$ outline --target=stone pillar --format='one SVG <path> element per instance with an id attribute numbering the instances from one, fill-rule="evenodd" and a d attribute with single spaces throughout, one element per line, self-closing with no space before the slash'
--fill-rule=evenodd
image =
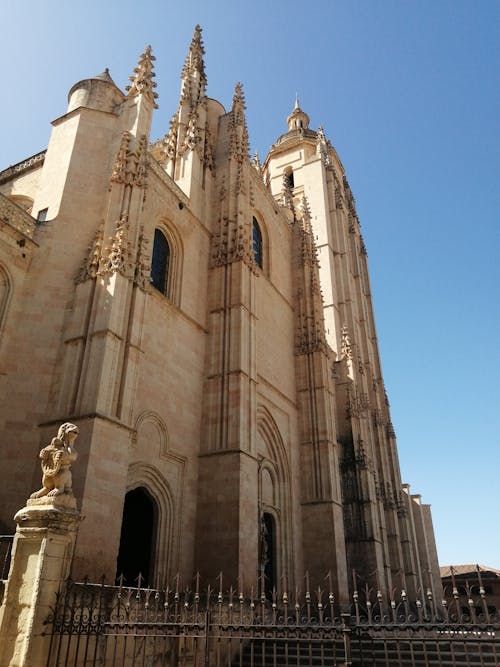
<path id="1" fill-rule="evenodd" d="M 26 506 L 14 516 L 17 526 L 13 548 L 10 572 L 0 612 L 0 666 L 5 667 L 40 667 L 46 664 L 50 641 L 50 626 L 45 624 L 56 601 L 56 595 L 69 574 L 78 525 L 81 517 L 76 507 L 76 501 L 72 494 L 29 499 Z"/>

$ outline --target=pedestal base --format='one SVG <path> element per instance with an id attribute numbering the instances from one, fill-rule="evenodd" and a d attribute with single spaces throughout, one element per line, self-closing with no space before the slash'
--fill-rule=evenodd
<path id="1" fill-rule="evenodd" d="M 18 526 L 14 540 L 10 572 L 0 613 L 0 665 L 7 667 L 26 667 L 46 664 L 50 639 L 44 634 L 48 631 L 45 623 L 56 600 L 56 594 L 64 584 L 69 574 L 77 531 L 81 516 L 76 507 L 76 499 L 71 495 L 29 499 L 26 506 L 14 515 Z"/>

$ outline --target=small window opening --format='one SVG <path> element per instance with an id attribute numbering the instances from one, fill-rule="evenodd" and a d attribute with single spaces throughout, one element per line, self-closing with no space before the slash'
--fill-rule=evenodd
<path id="1" fill-rule="evenodd" d="M 291 167 L 289 167 L 285 170 L 284 175 L 284 183 L 286 188 L 292 189 L 295 187 L 294 184 L 294 176 L 293 171 Z"/>
<path id="2" fill-rule="evenodd" d="M 42 223 L 46 221 L 47 219 L 48 212 L 48 208 L 44 208 L 44 209 L 39 210 L 37 217 L 37 223 Z"/>

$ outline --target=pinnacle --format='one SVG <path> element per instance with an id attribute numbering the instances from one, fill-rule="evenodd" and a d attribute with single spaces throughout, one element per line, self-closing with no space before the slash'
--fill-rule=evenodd
<path id="1" fill-rule="evenodd" d="M 239 81 L 237 84 L 236 82 L 233 98 L 233 102 L 232 104 L 233 110 L 237 105 L 241 105 L 245 109 L 246 107 L 244 94 L 242 85 Z"/>
<path id="2" fill-rule="evenodd" d="M 143 95 L 152 102 L 153 106 L 157 108 L 155 101 L 158 95 L 154 90 L 157 84 L 154 81 L 155 74 L 153 70 L 153 62 L 156 58 L 152 54 L 152 50 L 149 44 L 139 59 L 138 65 L 134 70 L 134 75 L 130 77 L 131 85 L 126 87 L 129 97 L 139 95 Z"/>
<path id="3" fill-rule="evenodd" d="M 203 57 L 205 53 L 201 34 L 202 32 L 201 26 L 196 24 L 189 49 L 182 72 L 181 78 L 184 78 L 191 74 L 198 72 L 202 80 L 206 83 L 206 77 Z"/>
<path id="4" fill-rule="evenodd" d="M 306 229 L 308 231 L 312 230 L 310 222 L 311 218 L 311 214 L 308 200 L 304 193 L 301 199 L 299 205 L 299 209 L 302 215 Z"/>

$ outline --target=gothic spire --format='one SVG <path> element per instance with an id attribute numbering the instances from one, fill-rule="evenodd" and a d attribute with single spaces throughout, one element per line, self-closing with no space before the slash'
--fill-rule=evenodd
<path id="1" fill-rule="evenodd" d="M 129 98 L 138 95 L 143 95 L 152 103 L 154 108 L 158 108 L 156 102 L 158 95 L 154 90 L 157 85 L 154 81 L 155 74 L 153 70 L 153 62 L 155 58 L 152 54 L 151 46 L 148 45 L 139 60 L 138 65 L 134 70 L 134 75 L 130 77 L 131 85 L 126 87 Z"/>

